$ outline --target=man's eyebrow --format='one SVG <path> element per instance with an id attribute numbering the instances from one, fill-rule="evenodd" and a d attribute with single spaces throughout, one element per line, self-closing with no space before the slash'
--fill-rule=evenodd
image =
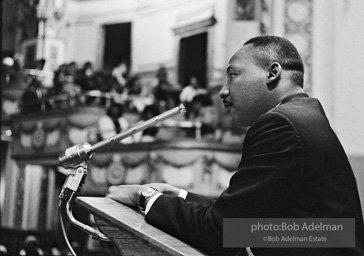
<path id="1" fill-rule="evenodd" d="M 228 65 L 226 69 L 226 73 L 229 73 L 230 69 L 231 71 L 232 66 L 230 65 Z"/>

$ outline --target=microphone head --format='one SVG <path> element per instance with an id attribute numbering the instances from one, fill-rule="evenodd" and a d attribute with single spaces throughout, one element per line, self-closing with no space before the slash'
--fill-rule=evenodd
<path id="1" fill-rule="evenodd" d="M 186 113 L 186 109 L 184 105 L 182 104 L 181 104 L 178 106 L 180 113 Z"/>

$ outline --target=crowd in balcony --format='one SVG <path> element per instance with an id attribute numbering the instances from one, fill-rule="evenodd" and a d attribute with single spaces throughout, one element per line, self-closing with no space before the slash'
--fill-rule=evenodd
<path id="1" fill-rule="evenodd" d="M 189 125 L 184 124 L 182 129 L 187 136 L 202 137 L 210 139 L 217 139 L 221 136 L 218 132 L 220 126 L 217 110 L 207 89 L 200 85 L 198 79 L 192 75 L 189 83 L 183 87 L 169 78 L 167 68 L 162 66 L 156 71 L 153 83 L 146 84 L 140 76 L 129 73 L 127 61 L 123 61 L 109 72 L 95 70 L 91 62 L 86 62 L 79 68 L 74 61 L 60 65 L 53 75 L 52 85 L 47 88 L 42 84 L 42 76 L 35 72 L 44 68 L 45 60 L 40 60 L 26 70 L 8 58 L 3 60 L 3 84 L 9 84 L 17 73 L 29 74 L 28 85 L 21 98 L 20 105 L 21 113 L 35 113 L 40 111 L 82 106 L 98 106 L 104 108 L 106 115 L 99 120 L 99 140 L 104 139 L 131 127 L 137 123 L 157 115 L 182 103 L 186 106 L 187 112 L 181 121 L 188 121 Z M 152 140 L 158 133 L 158 127 L 145 132 L 145 137 L 133 140 L 135 141 Z M 125 113 L 134 114 L 135 119 L 131 121 L 125 117 Z"/>

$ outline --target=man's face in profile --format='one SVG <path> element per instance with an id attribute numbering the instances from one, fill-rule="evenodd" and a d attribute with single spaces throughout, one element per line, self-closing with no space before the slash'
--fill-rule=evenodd
<path id="1" fill-rule="evenodd" d="M 267 107 L 268 90 L 266 84 L 266 80 L 268 73 L 268 71 L 257 65 L 254 59 L 254 54 L 258 54 L 251 45 L 245 45 L 234 54 L 230 60 L 227 69 L 227 82 L 220 92 L 220 95 L 223 100 L 224 107 L 226 108 L 231 115 L 234 123 L 239 126 L 249 126 L 262 114 L 267 111 Z"/>

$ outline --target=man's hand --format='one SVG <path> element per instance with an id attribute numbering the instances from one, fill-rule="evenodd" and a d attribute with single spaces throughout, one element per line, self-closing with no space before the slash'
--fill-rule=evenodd
<path id="1" fill-rule="evenodd" d="M 142 186 L 148 187 L 152 187 L 156 189 L 160 192 L 166 194 L 168 194 L 174 196 L 178 196 L 180 189 L 171 185 L 164 183 L 149 183 Z"/>
<path id="2" fill-rule="evenodd" d="M 138 206 L 139 204 L 140 194 L 143 188 L 152 187 L 156 189 L 161 193 L 168 194 L 174 196 L 178 196 L 180 189 L 171 185 L 164 183 L 148 183 L 150 184 L 138 185 L 128 185 L 110 186 L 107 193 L 106 197 L 110 198 L 128 206 Z"/>
<path id="3" fill-rule="evenodd" d="M 110 186 L 108 190 L 108 192 L 106 196 L 107 197 L 129 206 L 135 207 L 139 205 L 139 202 L 140 194 L 144 185 L 122 185 L 118 186 Z"/>

